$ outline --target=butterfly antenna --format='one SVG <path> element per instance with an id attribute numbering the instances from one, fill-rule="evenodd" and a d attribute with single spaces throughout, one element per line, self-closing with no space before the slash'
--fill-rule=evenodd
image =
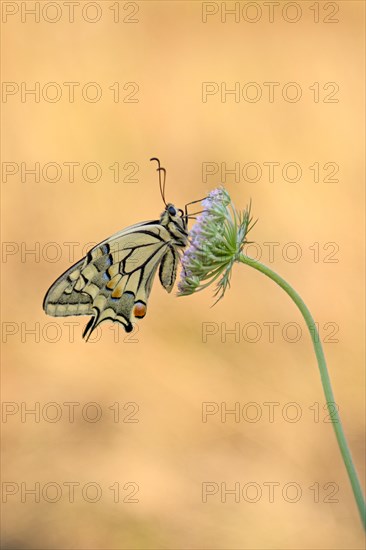
<path id="1" fill-rule="evenodd" d="M 159 172 L 159 185 L 162 199 L 165 205 L 166 205 L 165 196 L 165 186 L 166 176 L 166 172 L 165 168 L 162 168 L 160 164 L 160 160 L 158 158 L 154 157 L 149 160 L 151 161 L 155 161 L 159 164 L 158 165 L 157 171 Z M 164 175 L 163 182 L 162 181 L 161 177 L 161 173 L 162 171 Z"/>
<path id="2" fill-rule="evenodd" d="M 164 168 L 160 168 L 158 173 L 163 172 L 163 179 L 162 190 L 162 194 L 163 200 L 166 206 L 165 193 L 166 175 L 166 169 Z"/>

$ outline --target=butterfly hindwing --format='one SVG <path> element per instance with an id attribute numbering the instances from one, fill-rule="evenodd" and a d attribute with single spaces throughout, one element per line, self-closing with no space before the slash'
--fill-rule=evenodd
<path id="1" fill-rule="evenodd" d="M 146 222 L 128 228 L 94 247 L 85 257 L 66 272 L 52 285 L 45 298 L 44 307 L 46 313 L 55 316 L 82 315 L 93 315 L 86 327 L 83 336 L 89 338 L 94 329 L 105 320 L 120 322 L 128 333 L 133 330 L 133 319 L 144 317 L 153 280 L 157 269 L 160 265 L 159 277 L 163 287 L 170 293 L 174 283 L 179 256 L 172 243 L 172 237 L 167 228 L 157 222 Z"/>

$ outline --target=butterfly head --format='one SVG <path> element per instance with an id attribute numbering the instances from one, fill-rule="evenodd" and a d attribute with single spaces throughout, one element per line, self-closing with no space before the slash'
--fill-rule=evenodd
<path id="1" fill-rule="evenodd" d="M 167 228 L 172 236 L 176 238 L 177 242 L 185 246 L 187 239 L 187 219 L 184 214 L 183 210 L 177 208 L 171 203 L 167 203 L 165 209 L 161 215 L 160 220 L 161 225 Z"/>
<path id="2" fill-rule="evenodd" d="M 171 203 L 167 203 L 164 211 L 161 216 L 160 221 L 163 225 L 167 225 L 172 222 L 173 223 L 184 229 L 186 228 L 186 218 L 182 209 L 178 209 Z"/>

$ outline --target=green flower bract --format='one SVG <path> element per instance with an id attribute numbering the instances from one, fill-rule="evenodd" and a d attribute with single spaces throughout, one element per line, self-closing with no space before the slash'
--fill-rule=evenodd
<path id="1" fill-rule="evenodd" d="M 190 245 L 183 255 L 182 260 L 182 266 L 181 279 L 178 285 L 178 296 L 188 295 L 205 288 L 217 281 L 215 293 L 218 297 L 215 303 L 222 298 L 226 290 L 230 285 L 231 270 L 233 265 L 238 259 L 246 240 L 248 232 L 254 224 L 251 225 L 250 206 L 243 212 L 236 211 L 229 194 L 222 186 L 210 192 L 208 196 L 202 202 L 204 209 L 203 213 L 199 216 L 189 235 L 190 239 Z"/>

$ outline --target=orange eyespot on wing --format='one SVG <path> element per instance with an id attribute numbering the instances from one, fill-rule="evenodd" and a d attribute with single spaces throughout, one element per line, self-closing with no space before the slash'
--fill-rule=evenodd
<path id="1" fill-rule="evenodd" d="M 146 314 L 147 309 L 145 304 L 144 303 L 140 301 L 135 303 L 133 311 L 133 315 L 137 318 L 143 318 Z"/>

